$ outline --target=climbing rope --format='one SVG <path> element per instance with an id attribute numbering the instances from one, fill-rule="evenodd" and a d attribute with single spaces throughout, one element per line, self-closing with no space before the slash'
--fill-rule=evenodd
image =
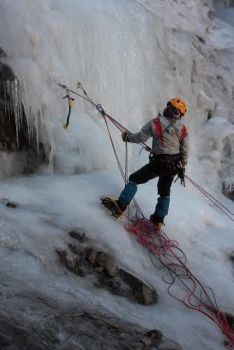
<path id="1" fill-rule="evenodd" d="M 103 117 L 105 121 L 105 122 L 109 137 L 111 143 L 115 158 L 116 158 L 116 161 L 122 177 L 125 182 L 126 178 L 126 175 L 125 177 L 126 172 L 126 168 L 124 172 L 124 170 L 122 166 L 116 150 L 115 144 L 114 143 L 113 138 L 111 134 L 109 126 L 107 120 L 106 116 L 104 115 Z M 127 161 L 125 158 L 125 166 L 127 167 L 126 163 Z"/>
<path id="2" fill-rule="evenodd" d="M 216 199 L 203 188 L 199 185 L 196 182 L 186 175 L 185 176 L 193 185 L 195 187 L 207 198 L 218 208 L 232 221 L 234 222 L 234 213 L 232 212 L 220 202 Z"/>
<path id="3" fill-rule="evenodd" d="M 152 263 L 158 268 L 156 264 L 155 259 L 167 270 L 167 275 L 163 277 L 164 282 L 168 284 L 168 293 L 177 300 L 189 308 L 199 312 L 206 316 L 218 326 L 228 341 L 228 346 L 234 349 L 234 333 L 229 324 L 225 313 L 219 310 L 213 290 L 208 287 L 204 287 L 200 281 L 193 275 L 186 265 L 187 261 L 186 256 L 175 240 L 170 240 L 163 231 L 156 231 L 153 224 L 145 218 L 138 204 L 134 198 L 134 203 L 136 207 L 136 215 L 132 218 L 128 218 L 128 222 L 124 228 L 135 235 L 139 243 L 148 250 Z M 121 132 L 128 130 L 111 116 L 106 113 L 100 104 L 95 104 L 90 98 L 84 89 L 81 83 L 78 83 L 78 88 L 82 90 L 82 95 L 70 89 L 65 85 L 59 84 L 62 88 L 66 89 L 66 95 L 70 97 L 69 93 L 72 93 L 86 100 L 94 106 L 102 116 L 105 122 L 109 137 L 118 166 L 125 183 L 127 183 L 128 165 L 128 156 L 127 141 L 125 148 L 125 168 L 124 170 L 119 159 L 110 129 L 108 124 L 108 120 L 114 124 Z M 234 214 L 189 177 L 185 175 L 188 180 L 219 209 L 233 221 L 232 217 Z M 181 297 L 178 296 L 172 291 L 175 281 L 179 281 L 186 292 L 185 296 Z M 150 147 L 143 143 L 142 146 L 146 151 L 151 151 Z M 69 117 L 66 124 L 69 125 Z"/>

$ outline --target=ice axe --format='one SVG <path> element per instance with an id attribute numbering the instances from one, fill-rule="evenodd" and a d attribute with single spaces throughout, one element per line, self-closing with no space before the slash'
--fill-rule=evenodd
<path id="1" fill-rule="evenodd" d="M 75 99 L 70 96 L 70 91 L 68 87 L 62 84 L 57 84 L 61 87 L 66 90 L 66 94 L 63 98 L 63 99 L 67 99 L 68 105 L 68 113 L 66 122 L 63 127 L 65 128 L 63 129 L 67 129 L 68 127 L 71 113 L 71 109 L 73 105 L 73 103 Z"/>

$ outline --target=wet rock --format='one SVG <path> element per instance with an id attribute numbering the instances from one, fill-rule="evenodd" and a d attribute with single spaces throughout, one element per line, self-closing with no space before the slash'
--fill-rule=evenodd
<path id="1" fill-rule="evenodd" d="M 145 336 L 146 337 L 151 339 L 152 343 L 154 346 L 158 346 L 162 340 L 163 335 L 161 331 L 153 329 L 149 331 L 144 334 Z"/>
<path id="2" fill-rule="evenodd" d="M 98 254 L 98 251 L 95 249 L 91 249 L 87 251 L 87 258 L 88 262 L 92 265 L 95 265 L 96 263 L 97 258 Z"/>
<path id="3" fill-rule="evenodd" d="M 14 202 L 10 202 L 10 201 L 6 203 L 6 206 L 10 208 L 16 208 L 18 205 Z"/>
<path id="4" fill-rule="evenodd" d="M 7 198 L 1 198 L 0 201 L 1 203 L 5 205 L 5 206 L 10 208 L 14 208 L 18 207 L 18 204 L 15 202 L 11 201 Z"/>
<path id="5" fill-rule="evenodd" d="M 62 264 L 66 266 L 70 271 L 74 271 L 75 267 L 74 261 L 72 257 L 68 256 L 68 254 L 65 250 L 59 249 L 57 249 L 56 252 Z"/>
<path id="6" fill-rule="evenodd" d="M 148 347 L 152 346 L 152 340 L 150 338 L 144 337 L 141 342 L 142 342 L 144 346 Z"/>
<path id="7" fill-rule="evenodd" d="M 113 258 L 105 253 L 101 252 L 100 251 L 97 255 L 96 260 L 96 264 L 102 267 L 104 267 L 103 268 L 109 276 L 113 277 L 117 275 L 118 271 L 118 269 L 117 264 Z"/>
<path id="8" fill-rule="evenodd" d="M 104 287 L 108 290 L 113 294 L 115 294 L 121 296 L 127 296 L 127 293 L 123 293 L 123 291 L 121 287 L 121 282 L 114 278 L 107 278 L 105 275 L 101 274 L 98 277 L 98 282 L 97 284 L 100 289 L 100 287 L 104 288 Z"/>
<path id="9" fill-rule="evenodd" d="M 80 244 L 73 244 L 69 243 L 68 246 L 72 255 L 70 255 L 64 250 L 57 249 L 56 252 L 62 264 L 66 266 L 71 271 L 78 276 L 83 277 L 90 278 L 95 286 L 99 288 L 104 288 L 113 294 L 127 298 L 132 301 L 145 305 L 155 304 L 157 301 L 157 294 L 154 289 L 133 274 L 122 269 L 119 269 L 116 260 L 105 252 L 99 251 L 94 247 L 90 247 L 90 241 L 88 246 L 83 244 L 84 240 L 86 236 L 82 234 L 85 230 L 79 229 L 79 230 L 69 232 L 70 236 L 78 241 L 81 240 Z"/>
<path id="10" fill-rule="evenodd" d="M 80 258 L 78 258 L 77 261 L 76 266 L 77 266 L 81 277 L 86 277 L 87 275 L 94 274 L 94 269 L 92 265 L 87 262 L 86 258 L 82 257 Z"/>
<path id="11" fill-rule="evenodd" d="M 115 291 L 120 288 L 121 284 L 117 279 L 111 278 L 113 279 L 109 279 L 107 284 L 111 290 L 115 290 Z"/>
<path id="12" fill-rule="evenodd" d="M 8 346 L 10 343 L 8 339 L 4 336 L 0 334 L 0 349 L 2 349 L 4 347 Z"/>
<path id="13" fill-rule="evenodd" d="M 96 260 L 97 265 L 98 265 L 104 268 L 105 266 L 108 255 L 106 253 L 102 252 L 98 252 L 98 254 Z"/>
<path id="14" fill-rule="evenodd" d="M 231 200 L 234 201 L 234 184 L 231 185 L 233 186 L 226 186 L 226 185 L 224 182 L 222 185 L 222 191 L 225 196 Z"/>
<path id="15" fill-rule="evenodd" d="M 77 275 L 81 277 L 86 277 L 88 273 L 88 272 L 85 268 L 84 266 L 80 265 L 75 265 L 74 269 L 74 273 Z"/>
<path id="16" fill-rule="evenodd" d="M 95 268 L 94 271 L 98 274 L 99 274 L 103 273 L 104 269 L 101 267 L 99 266 Z"/>
<path id="17" fill-rule="evenodd" d="M 205 43 L 205 39 L 202 37 L 198 35 L 196 35 L 197 39 L 202 43 Z"/>
<path id="18" fill-rule="evenodd" d="M 85 232 L 82 229 L 78 228 L 74 230 L 73 230 L 68 233 L 70 237 L 71 237 L 81 243 L 85 242 L 87 240 Z"/>
<path id="19" fill-rule="evenodd" d="M 3 57 L 7 57 L 7 55 L 5 51 L 0 47 L 0 58 Z"/>
<path id="20" fill-rule="evenodd" d="M 81 258 L 83 257 L 84 258 L 86 257 L 86 253 L 85 250 L 78 246 L 73 244 L 68 244 L 68 246 L 71 252 L 72 252 Z"/>
<path id="21" fill-rule="evenodd" d="M 112 257 L 106 255 L 106 256 L 102 253 L 98 255 L 97 260 L 97 264 L 101 266 L 107 274 L 108 275 L 112 277 L 116 276 L 118 271 L 117 265 L 115 261 Z M 99 259 L 99 258 L 101 254 L 102 258 Z"/>
<path id="22" fill-rule="evenodd" d="M 143 285 L 142 288 L 142 304 L 147 305 L 155 304 L 157 300 L 157 296 L 155 291 L 147 286 L 145 285 Z"/>
<path id="23" fill-rule="evenodd" d="M 109 276 L 113 277 L 117 275 L 118 271 L 118 269 L 117 264 L 113 258 L 109 256 L 106 261 L 105 268 L 106 271 Z"/>
<path id="24" fill-rule="evenodd" d="M 56 251 L 60 258 L 61 263 L 64 265 L 71 271 L 75 274 L 81 277 L 86 277 L 88 274 L 93 273 L 93 269 L 91 265 L 87 263 L 87 257 L 86 259 L 87 251 L 78 246 L 72 244 L 68 244 L 69 247 L 71 252 L 75 254 L 75 255 L 70 256 L 65 250 L 58 250 Z"/>
<path id="25" fill-rule="evenodd" d="M 158 300 L 158 296 L 155 290 L 151 287 L 147 285 L 141 280 L 137 277 L 129 272 L 126 271 L 122 269 L 121 268 L 120 272 L 122 279 L 131 287 L 132 297 L 136 299 L 139 303 L 146 305 L 148 305 L 155 304 Z"/>
<path id="26" fill-rule="evenodd" d="M 30 295 L 22 295 L 21 303 L 16 303 L 13 310 L 8 303 L 4 303 L 0 300 L 1 304 L 4 309 L 0 308 L 0 327 L 1 331 L 0 342 L 1 350 L 13 349 L 16 350 L 46 350 L 50 349 L 57 350 L 73 350 L 77 349 L 98 350 L 106 349 L 113 350 L 182 350 L 179 345 L 162 336 L 159 342 L 159 337 L 156 336 L 157 342 L 155 342 L 154 336 L 162 333 L 156 330 L 150 331 L 139 326 L 121 320 L 110 314 L 107 317 L 107 310 L 98 313 L 94 311 L 85 312 L 85 306 L 77 304 L 74 311 L 74 305 L 63 307 L 58 300 L 51 300 L 45 296 L 38 296 L 30 297 Z M 30 307 L 30 313 L 25 312 L 25 309 Z"/>

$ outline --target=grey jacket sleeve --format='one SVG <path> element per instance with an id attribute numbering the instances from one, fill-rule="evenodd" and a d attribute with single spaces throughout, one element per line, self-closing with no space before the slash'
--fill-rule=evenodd
<path id="1" fill-rule="evenodd" d="M 189 147 L 189 137 L 187 132 L 183 139 L 180 145 L 180 151 L 181 159 L 184 163 L 186 166 L 188 161 Z"/>
<path id="2" fill-rule="evenodd" d="M 129 134 L 128 138 L 128 142 L 137 143 L 141 143 L 146 141 L 151 137 L 153 136 L 152 123 L 151 121 L 142 127 L 142 128 L 138 133 L 130 134 Z"/>

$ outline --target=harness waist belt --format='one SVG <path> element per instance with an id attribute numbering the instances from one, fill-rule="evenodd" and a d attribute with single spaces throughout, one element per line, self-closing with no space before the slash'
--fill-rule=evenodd
<path id="1" fill-rule="evenodd" d="M 177 154 L 157 154 L 159 155 L 152 154 L 152 158 L 155 159 L 170 160 L 171 160 L 171 161 L 180 159 L 180 155 L 179 153 Z"/>

